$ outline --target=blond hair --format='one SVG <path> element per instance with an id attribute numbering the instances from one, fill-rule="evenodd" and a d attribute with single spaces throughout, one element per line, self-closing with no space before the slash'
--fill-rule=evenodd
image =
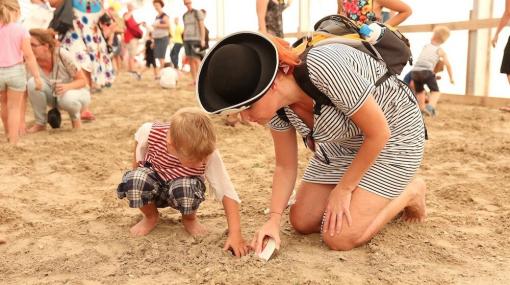
<path id="1" fill-rule="evenodd" d="M 445 42 L 449 37 L 450 35 L 450 31 L 448 27 L 444 26 L 435 26 L 433 30 L 433 38 L 440 42 L 441 44 Z"/>
<path id="2" fill-rule="evenodd" d="M 197 108 L 181 108 L 171 117 L 170 121 L 169 138 L 179 157 L 180 158 L 197 162 L 206 159 L 215 149 L 216 137 L 212 123 L 210 119 L 206 113 Z"/>
<path id="3" fill-rule="evenodd" d="M 16 21 L 16 19 L 19 15 L 20 11 L 20 7 L 18 1 L 19 0 L 1 0 L 0 3 L 0 24 L 1 24 L 5 25 L 10 23 Z"/>

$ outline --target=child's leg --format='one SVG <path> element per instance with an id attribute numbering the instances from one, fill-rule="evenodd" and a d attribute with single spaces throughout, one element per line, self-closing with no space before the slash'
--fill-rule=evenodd
<path id="1" fill-rule="evenodd" d="M 154 64 L 153 68 L 153 72 L 155 80 L 156 79 L 158 78 L 158 70 L 156 66 Z"/>
<path id="2" fill-rule="evenodd" d="M 432 91 L 434 92 L 430 92 L 429 97 L 429 105 L 430 105 L 435 108 L 437 107 L 438 102 L 440 98 L 441 93 L 437 91 Z"/>
<path id="3" fill-rule="evenodd" d="M 143 218 L 135 225 L 130 229 L 131 233 L 136 236 L 142 236 L 146 235 L 152 231 L 156 226 L 158 222 L 159 218 L 159 213 L 154 203 L 151 203 L 139 208 L 143 215 Z"/>
<path id="4" fill-rule="evenodd" d="M 198 220 L 196 213 L 192 213 L 194 214 L 186 215 L 182 215 L 182 221 L 185 229 L 190 235 L 195 236 L 200 236 L 204 235 L 208 232 L 207 231 L 206 227 L 201 224 Z"/>
<path id="5" fill-rule="evenodd" d="M 27 91 L 25 91 L 22 98 L 22 101 L 20 113 L 19 134 L 21 136 L 26 134 L 26 121 L 25 117 L 27 106 L 27 100 L 28 94 L 27 96 Z"/>
<path id="6" fill-rule="evenodd" d="M 0 102 L 1 118 L 4 129 L 5 134 L 7 135 L 8 131 L 7 116 L 7 92 L 8 91 L 4 90 L 0 92 Z"/>
<path id="7" fill-rule="evenodd" d="M 14 144 L 18 143 L 19 135 L 20 115 L 24 93 L 24 91 L 15 91 L 8 89 L 7 92 L 7 116 L 8 134 L 8 138 L 10 143 Z"/>
<path id="8" fill-rule="evenodd" d="M 184 177 L 172 180 L 169 184 L 169 187 L 166 198 L 170 206 L 180 211 L 182 215 L 182 221 L 186 231 L 191 235 L 194 236 L 202 235 L 206 233 L 205 227 L 199 223 L 196 213 L 200 205 L 205 199 L 205 185 L 201 178 L 192 176 L 194 177 Z"/>

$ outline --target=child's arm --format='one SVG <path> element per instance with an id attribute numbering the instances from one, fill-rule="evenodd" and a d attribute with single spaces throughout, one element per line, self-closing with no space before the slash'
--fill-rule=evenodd
<path id="1" fill-rule="evenodd" d="M 443 49 L 439 49 L 438 54 L 439 52 L 439 55 L 442 59 L 444 63 L 444 67 L 445 66 L 450 79 L 450 83 L 452 84 L 456 83 L 455 82 L 453 78 L 452 68 L 447 56 L 446 51 L 445 53 Z"/>
<path id="2" fill-rule="evenodd" d="M 137 155 L 136 155 L 138 143 L 135 139 L 135 141 L 133 151 L 132 170 L 136 169 L 138 166 Z"/>
<path id="3" fill-rule="evenodd" d="M 234 200 L 225 196 L 224 196 L 222 201 L 224 208 L 227 220 L 228 228 L 228 236 L 223 249 L 225 252 L 231 248 L 235 256 L 238 257 L 245 256 L 249 251 L 248 247 L 245 241 L 242 236 L 240 222 L 240 217 L 239 204 Z"/>
<path id="4" fill-rule="evenodd" d="M 234 188 L 227 171 L 224 165 L 218 150 L 215 150 L 210 156 L 207 162 L 205 174 L 211 188 L 214 196 L 217 200 L 221 200 L 223 204 L 228 224 L 228 237 L 225 243 L 224 250 L 232 249 L 235 256 L 244 256 L 249 252 L 248 247 L 242 236 L 240 224 L 239 202 L 240 202 L 239 198 Z"/>
<path id="5" fill-rule="evenodd" d="M 26 37 L 28 38 L 23 39 L 22 46 L 22 50 L 24 58 L 30 72 L 34 77 L 36 86 L 36 90 L 41 90 L 42 88 L 42 81 L 39 72 L 38 64 L 37 63 L 30 44 L 30 37 Z"/>

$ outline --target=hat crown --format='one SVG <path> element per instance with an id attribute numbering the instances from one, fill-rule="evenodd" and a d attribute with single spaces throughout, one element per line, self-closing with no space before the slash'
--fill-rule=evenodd
<path id="1" fill-rule="evenodd" d="M 211 75 L 212 85 L 216 93 L 223 97 L 226 101 L 235 102 L 241 101 L 249 97 L 255 90 L 260 79 L 261 67 L 261 63 L 257 52 L 249 46 L 234 43 L 224 45 L 216 51 L 215 57 L 211 58 L 211 70 L 209 71 Z"/>

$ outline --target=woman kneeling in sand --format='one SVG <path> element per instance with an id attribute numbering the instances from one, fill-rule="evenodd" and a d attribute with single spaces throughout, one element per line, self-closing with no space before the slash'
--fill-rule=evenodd
<path id="1" fill-rule="evenodd" d="M 36 29 L 30 30 L 32 48 L 40 69 L 40 73 L 43 80 L 43 89 L 40 91 L 36 90 L 33 77 L 28 81 L 27 90 L 34 114 L 36 124 L 26 131 L 30 133 L 41 131 L 46 129 L 47 118 L 46 115 L 47 105 L 52 106 L 56 104 L 59 109 L 69 112 L 73 128 L 81 128 L 80 111 L 90 104 L 90 94 L 87 84 L 86 78 L 82 70 L 75 62 L 70 52 L 57 46 L 58 43 L 55 38 L 55 34 L 52 30 Z"/>
<path id="2" fill-rule="evenodd" d="M 212 49 L 203 62 L 198 81 L 198 98 L 202 107 L 210 113 L 221 114 L 238 111 L 245 120 L 269 125 L 274 143 L 276 163 L 273 179 L 270 218 L 255 235 L 251 246 L 260 254 L 264 237 L 274 237 L 278 248 L 280 243 L 279 231 L 282 215 L 295 185 L 298 164 L 296 132 L 303 137 L 304 142 L 314 153 L 308 164 L 298 190 L 295 203 L 290 210 L 290 222 L 297 231 L 304 234 L 322 232 L 325 244 L 335 250 L 348 250 L 366 243 L 402 210 L 405 221 L 422 221 L 425 217 L 425 183 L 414 177 L 423 157 L 425 131 L 421 114 L 411 90 L 399 83 L 395 76 L 391 76 L 378 88 L 375 83 L 388 69 L 369 55 L 345 45 L 336 43 L 315 47 L 300 58 L 283 40 L 254 33 L 244 32 L 227 36 Z"/>

